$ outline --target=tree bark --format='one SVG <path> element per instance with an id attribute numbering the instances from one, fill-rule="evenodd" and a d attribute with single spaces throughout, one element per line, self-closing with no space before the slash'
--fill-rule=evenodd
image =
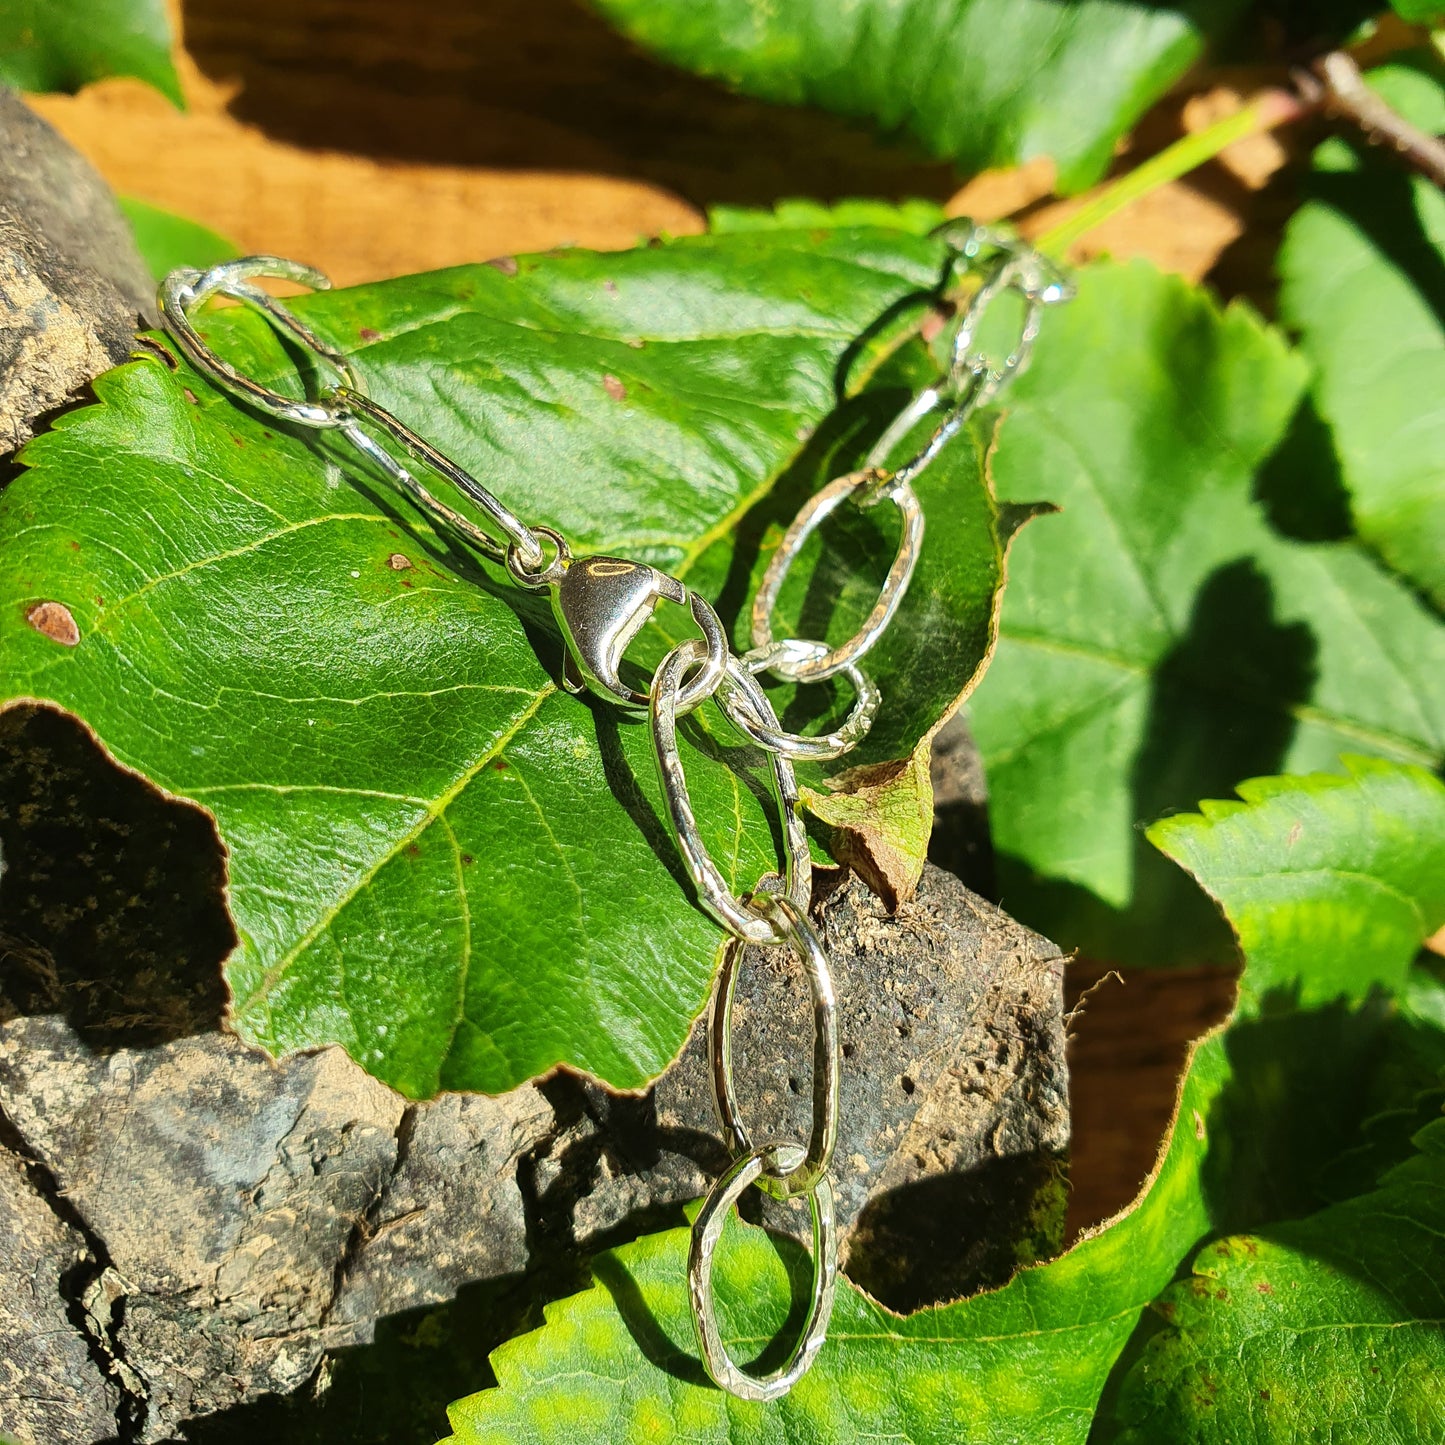
<path id="1" fill-rule="evenodd" d="M 203 1008 L 109 1019 L 97 1001 L 123 1007 L 127 989 L 100 982 L 133 952 L 126 930 L 141 930 L 147 975 L 184 994 L 184 930 L 201 928 L 200 972 L 219 967 L 214 924 L 193 909 L 174 939 L 157 935 L 153 907 L 115 914 L 111 933 L 83 907 L 55 904 L 56 878 L 74 895 L 126 897 L 143 863 L 153 900 L 219 877 L 219 858 L 200 858 L 194 811 L 118 774 L 71 719 L 45 709 L 6 724 L 11 746 L 0 776 L 0 836 L 8 865 L 0 905 L 12 935 L 0 963 L 0 1292 L 27 1305 L 0 1334 L 0 1427 L 35 1445 L 171 1440 L 186 1422 L 303 1386 L 335 1351 L 368 1344 L 380 1319 L 451 1300 L 471 1285 L 549 1276 L 604 1245 L 677 1222 L 727 1160 L 707 1084 L 703 1025 L 647 1094 L 623 1097 L 565 1071 L 497 1098 L 452 1095 L 408 1105 L 334 1049 L 274 1062 L 216 1027 Z M 1053 947 L 930 863 L 917 896 L 891 917 L 858 881 L 836 876 L 816 911 L 834 967 L 843 1057 L 841 1128 L 834 1169 L 847 1272 L 883 1300 L 903 1309 L 995 1284 L 1061 1243 L 1068 1124 L 1061 960 Z M 799 971 L 775 949 L 749 949 L 737 988 L 735 1061 L 742 1107 L 756 1137 L 805 1137 L 809 1124 L 810 1006 Z M 798 1212 L 778 1205 L 765 1222 L 801 1233 Z M 122 809 L 129 829 L 85 825 Z M 480 1347 L 467 1389 L 485 1379 Z M 106 937 L 105 957 L 76 961 Z M 60 828 L 54 798 L 73 810 Z"/>
<path id="2" fill-rule="evenodd" d="M 88 163 L 13 94 L 0 87 L 0 456 L 32 436 L 35 420 L 68 402 L 98 373 L 124 360 L 130 352 L 138 319 L 152 310 L 154 286 L 110 191 Z"/>

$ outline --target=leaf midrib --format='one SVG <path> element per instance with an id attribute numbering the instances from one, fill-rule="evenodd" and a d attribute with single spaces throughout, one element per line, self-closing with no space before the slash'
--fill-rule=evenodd
<path id="1" fill-rule="evenodd" d="M 549 681 L 538 690 L 532 701 L 442 793 L 426 804 L 421 818 L 389 847 L 332 902 L 291 949 L 266 969 L 258 983 L 247 997 L 247 1003 L 260 1002 L 267 1004 L 267 1021 L 270 1026 L 269 996 L 275 985 L 295 961 L 304 954 L 336 919 L 344 908 L 372 881 L 380 870 L 444 815 L 448 807 L 488 764 L 508 746 L 532 720 L 545 702 L 558 691 L 557 685 Z"/>
<path id="2" fill-rule="evenodd" d="M 1275 709 L 1299 722 L 1327 726 L 1343 735 L 1381 750 L 1392 750 L 1402 755 L 1404 759 L 1432 769 L 1439 765 L 1440 757 L 1417 740 L 1345 717 L 1329 709 L 1311 704 L 1293 703 Z M 1043 651 L 1078 657 L 1110 667 L 1149 682 L 1155 679 L 1158 659 L 1139 659 L 1073 639 L 1063 640 L 1045 632 L 1009 625 L 1006 621 L 1000 633 L 1009 640 Z M 1258 705 L 1259 699 L 1246 688 L 1223 685 L 1216 680 L 1192 674 L 1190 681 L 1202 693 L 1229 701 Z"/>

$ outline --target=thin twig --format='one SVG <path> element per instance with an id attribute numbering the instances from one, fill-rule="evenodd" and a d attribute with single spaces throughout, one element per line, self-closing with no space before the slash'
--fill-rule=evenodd
<path id="1" fill-rule="evenodd" d="M 1332 51 L 1314 65 L 1314 76 L 1300 75 L 1295 79 L 1308 100 L 1312 85 L 1326 109 L 1349 119 L 1361 128 L 1370 139 L 1394 149 L 1404 160 L 1445 190 L 1445 143 L 1406 120 L 1367 84 L 1357 63 L 1344 51 Z"/>
<path id="2" fill-rule="evenodd" d="M 1071 215 L 1036 239 L 1035 244 L 1050 255 L 1062 255 L 1070 245 L 1118 212 L 1158 188 L 1185 175 L 1244 138 L 1269 131 L 1309 114 L 1310 106 L 1291 92 L 1272 88 L 1236 112 L 1196 132 L 1189 133 L 1149 159 L 1104 186 Z"/>

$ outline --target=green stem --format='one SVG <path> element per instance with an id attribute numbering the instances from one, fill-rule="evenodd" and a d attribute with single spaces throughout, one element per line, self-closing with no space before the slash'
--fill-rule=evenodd
<path id="1" fill-rule="evenodd" d="M 1077 240 L 1140 198 L 1196 169 L 1241 139 L 1272 129 L 1305 113 L 1307 106 L 1281 91 L 1271 91 L 1232 115 L 1194 133 L 1185 136 L 1139 166 L 1127 172 L 1105 187 L 1072 215 L 1047 231 L 1034 242 L 1040 250 L 1060 256 Z"/>

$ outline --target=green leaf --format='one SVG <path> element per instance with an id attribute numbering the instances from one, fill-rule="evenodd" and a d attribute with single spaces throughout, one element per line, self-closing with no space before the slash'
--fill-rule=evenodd
<path id="1" fill-rule="evenodd" d="M 770 101 L 812 105 L 872 121 L 887 132 L 905 131 L 970 172 L 1050 155 L 1057 162 L 1059 187 L 1066 193 L 1084 189 L 1105 173 L 1117 143 L 1144 111 L 1198 59 L 1207 36 L 1225 29 L 1244 8 L 1240 0 L 1190 0 L 1164 5 L 1093 0 L 1060 5 L 1050 0 L 865 0 L 841 6 L 834 0 L 776 0 L 767 6 L 722 0 L 595 0 L 599 9 L 630 36 L 673 62 Z"/>
<path id="2" fill-rule="evenodd" d="M 1314 365 L 1313 393 L 1320 414 L 1330 424 L 1359 532 L 1382 556 L 1445 610 L 1445 321 L 1442 317 L 1445 265 L 1445 196 L 1429 179 L 1409 174 L 1397 158 L 1338 137 L 1319 149 L 1306 203 L 1291 222 L 1280 257 L 1282 316 L 1300 332 L 1302 348 Z M 1372 73 L 1370 80 L 1402 114 L 1431 134 L 1445 130 L 1445 90 L 1438 65 L 1398 63 Z"/>
<path id="3" fill-rule="evenodd" d="M 1425 770 L 1347 756 L 1348 775 L 1253 779 L 1237 786 L 1240 802 L 1204 802 L 1199 815 L 1181 815 L 1157 821 L 1148 831 L 1149 840 L 1199 877 L 1233 923 L 1249 966 L 1240 1004 L 1256 1010 L 1275 992 L 1288 989 L 1295 1004 L 1312 1005 L 1340 998 L 1360 1002 L 1377 986 L 1400 993 L 1422 941 L 1445 924 L 1445 786 Z"/>
<path id="4" fill-rule="evenodd" d="M 719 205 L 708 210 L 708 228 L 715 233 L 745 230 L 828 228 L 851 226 L 874 226 L 901 230 L 922 235 L 942 224 L 946 218 L 943 208 L 934 202 L 914 199 L 893 203 L 869 199 L 848 199 L 829 204 L 803 199 L 779 201 L 773 208 L 753 208 Z"/>
<path id="5" fill-rule="evenodd" d="M 130 225 L 143 260 L 158 282 L 172 270 L 182 267 L 205 268 L 240 255 L 238 249 L 229 241 L 198 223 L 163 210 L 133 197 L 119 196 L 116 200 Z"/>
<path id="6" fill-rule="evenodd" d="M 1205 294 L 1137 263 L 1087 269 L 1076 301 L 1049 318 L 1032 367 L 1012 391 L 992 470 L 1002 499 L 1048 495 L 1063 510 L 1032 525 L 1013 549 L 997 653 L 971 705 L 972 726 L 984 757 L 1002 895 L 1012 911 L 1060 942 L 1100 957 L 1144 963 L 1218 960 L 1229 946 L 1207 901 L 1148 848 L 1136 825 L 1208 797 L 1227 796 L 1240 777 L 1333 769 L 1344 750 L 1435 767 L 1445 752 L 1445 626 L 1351 541 L 1301 541 L 1322 511 L 1313 488 L 1329 479 L 1295 434 L 1280 446 L 1304 380 L 1302 363 L 1241 304 L 1221 312 Z"/>
<path id="7" fill-rule="evenodd" d="M 809 811 L 831 830 L 829 848 L 834 859 L 854 869 L 891 910 L 911 897 L 920 882 L 933 826 L 934 796 L 930 773 L 931 737 L 906 762 L 851 769 L 832 781 L 833 791 L 804 790 L 804 801 Z"/>
<path id="8" fill-rule="evenodd" d="M 1225 1445 L 1247 1428 L 1251 1442 L 1382 1440 L 1426 1444 L 1439 1440 L 1445 1421 L 1445 1119 L 1439 1119 L 1416 1136 L 1421 1153 L 1386 1176 L 1378 1189 L 1298 1221 L 1280 1223 L 1261 1236 L 1230 1236 L 1206 1247 L 1193 1262 L 1191 1277 L 1171 1287 L 1154 1307 L 1163 1322 L 1124 1378 L 1112 1415 L 1095 1434 L 1101 1442 L 1140 1445 L 1166 1440 L 1183 1445 Z"/>
<path id="9" fill-rule="evenodd" d="M 852 1439 L 868 1427 L 911 1445 L 1032 1441 L 1044 1445 L 1083 1445 L 1111 1372 L 1153 1302 L 1204 1237 L 1219 1229 L 1262 1222 L 1320 1201 L 1300 1180 L 1323 1168 L 1360 1120 L 1351 1102 L 1361 1080 L 1356 1066 L 1378 1046 L 1381 1032 L 1356 1016 L 1291 1015 L 1243 1023 L 1200 1044 L 1191 1059 L 1166 1152 L 1142 1197 L 1126 1214 L 1052 1263 L 1023 1270 L 1002 1290 L 900 1319 L 842 1280 L 828 1340 L 806 1380 L 776 1406 L 743 1405 L 702 1382 L 685 1294 L 687 1234 L 683 1229 L 645 1238 L 599 1259 L 594 1288 L 549 1308 L 544 1329 L 506 1344 L 491 1357 L 499 1386 L 457 1403 L 450 1412 L 457 1445 L 556 1445 L 583 1429 L 593 1438 L 621 1442 L 673 1438 L 734 1444 L 777 1439 Z M 716 1279 L 726 1340 L 738 1359 L 749 1359 L 798 1324 L 782 1318 L 799 1262 L 788 1248 L 753 1227 L 738 1225 L 720 1255 Z M 1292 1080 L 1291 1064 L 1324 1064 Z"/>
<path id="10" fill-rule="evenodd" d="M 1438 0 L 1391 0 L 1392 6 L 1399 15 L 1410 23 L 1424 25 L 1438 22 L 1445 17 L 1445 6 Z"/>
<path id="11" fill-rule="evenodd" d="M 704 1445 L 786 1439 L 850 1440 L 866 1432 L 919 1445 L 1015 1441 L 1026 1425 L 1028 1440 L 1044 1445 L 1083 1442 L 1107 1374 L 1147 1302 L 1169 1281 L 1177 1261 L 1208 1225 L 1197 1183 L 1202 1142 L 1190 1120 L 1204 1116 L 1229 1075 L 1217 1040 L 1198 1055 L 1185 1092 L 1184 1120 L 1147 1198 L 1128 1222 L 1082 1244 L 1050 1266 L 1025 1270 L 1003 1290 L 899 1319 L 841 1280 L 827 1344 L 804 1380 L 777 1405 L 742 1404 L 701 1381 L 687 1303 L 685 1229 L 644 1238 L 600 1259 L 594 1288 L 548 1309 L 544 1329 L 506 1344 L 491 1357 L 499 1386 L 453 1405 L 450 1416 L 458 1445 L 547 1445 L 577 1436 L 617 1442 L 683 1438 Z M 788 1300 L 790 1254 L 756 1228 L 738 1225 L 719 1255 L 715 1278 L 726 1340 L 739 1359 L 749 1359 L 784 1326 L 780 1302 Z"/>
<path id="12" fill-rule="evenodd" d="M 443 1089 L 503 1090 L 564 1060 L 620 1086 L 641 1086 L 674 1056 L 707 995 L 720 933 L 697 909 L 663 818 L 647 724 L 557 690 L 559 647 L 548 607 L 448 545 L 344 452 L 289 433 L 233 406 L 190 371 L 146 359 L 98 380 L 99 406 L 69 414 L 27 450 L 28 469 L 0 498 L 0 701 L 41 698 L 82 716 L 120 763 L 212 811 L 229 854 L 229 901 L 240 942 L 227 967 L 236 1029 L 275 1052 L 340 1042 L 369 1070 L 411 1096 Z M 559 528 L 576 547 L 656 562 L 737 617 L 783 523 L 827 477 L 854 468 L 929 364 L 916 344 L 895 355 L 913 296 L 941 275 L 940 247 L 899 233 L 742 233 L 600 256 L 581 252 L 466 268 L 298 300 L 297 311 L 354 360 L 375 397 L 495 487 L 524 517 Z M 959 696 L 988 653 L 1004 546 L 976 438 L 954 446 L 921 482 L 930 542 L 895 627 L 868 660 L 885 701 L 859 763 L 906 757 Z M 896 546 L 897 520 L 881 507 L 830 523 L 828 566 L 801 562 L 780 606 L 781 623 L 839 640 L 865 615 Z M 737 889 L 777 864 L 757 767 L 743 780 L 716 755 L 734 741 L 705 708 L 684 731 L 689 783 L 708 847 Z M 255 317 L 230 309 L 203 322 L 216 347 L 251 375 L 298 384 L 287 354 Z M 849 700 L 819 688 L 777 694 L 789 726 L 808 727 Z M 633 649 L 638 662 L 659 657 L 676 608 Z"/>
<path id="13" fill-rule="evenodd" d="M 110 76 L 133 76 L 151 85 L 182 109 L 185 105 L 172 58 L 172 38 L 165 0 L 10 0 L 0 11 L 0 82 L 21 90 L 75 92 L 89 83 Z"/>
<path id="14" fill-rule="evenodd" d="M 685 1297 L 685 1230 L 643 1239 L 599 1260 L 593 1289 L 549 1308 L 543 1329 L 504 1345 L 492 1358 L 499 1386 L 455 1404 L 451 1413 L 456 1445 L 551 1445 L 577 1435 L 620 1442 L 675 1438 L 706 1442 L 857 1438 L 866 1432 L 906 1442 L 1031 1442 L 1084 1445 L 1116 1360 L 1132 1360 L 1156 1327 L 1148 1310 L 1207 1236 L 1270 1225 L 1272 1238 L 1325 1203 L 1316 1185 L 1323 1167 L 1356 1139 L 1363 1118 L 1384 1101 L 1370 1086 L 1371 1071 L 1395 1052 L 1398 1017 L 1337 1002 L 1317 1009 L 1278 1008 L 1265 1018 L 1244 1012 L 1193 1050 L 1162 1159 L 1134 1207 L 1050 1264 L 1025 1269 L 1000 1290 L 900 1320 L 842 1281 L 828 1341 L 809 1375 L 784 1400 L 769 1406 L 742 1404 L 701 1383 Z M 719 1256 L 717 1279 L 726 1336 L 740 1359 L 754 1353 L 786 1326 L 780 1318 L 795 1258 L 757 1230 L 738 1225 Z M 1435 822 L 1424 799 L 1440 786 L 1414 769 L 1390 765 L 1360 769 L 1337 788 L 1357 794 L 1353 811 L 1339 799 L 1320 828 L 1341 830 L 1327 842 L 1337 856 L 1368 870 L 1377 855 L 1373 840 Z M 1286 787 L 1307 797 L 1334 780 L 1285 780 L 1237 812 L 1254 814 L 1259 848 L 1287 860 L 1293 823 L 1274 803 Z M 1300 997 L 1320 995 L 1310 926 L 1298 946 L 1267 963 L 1277 985 Z M 1193 831 L 1207 839 L 1198 862 L 1206 885 L 1223 897 L 1233 854 L 1212 841 L 1219 822 L 1181 819 L 1175 841 Z M 1393 920 L 1394 902 L 1381 889 L 1362 898 L 1361 908 Z M 1251 1416 L 1238 1411 L 1220 1420 L 1236 1439 Z M 1435 847 L 1434 832 L 1415 841 Z"/>

